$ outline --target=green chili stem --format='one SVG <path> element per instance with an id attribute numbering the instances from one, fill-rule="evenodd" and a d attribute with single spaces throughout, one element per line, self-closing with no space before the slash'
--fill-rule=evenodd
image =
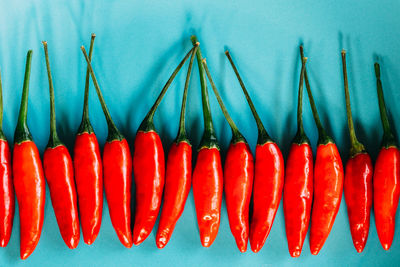
<path id="1" fill-rule="evenodd" d="M 150 120 L 152 120 L 156 110 L 164 96 L 167 90 L 176 76 L 180 70 L 181 68 L 189 57 L 192 52 L 192 50 L 195 48 L 192 48 L 185 56 L 183 59 L 176 68 L 164 86 L 156 101 L 150 110 L 146 117 Z"/>
<path id="2" fill-rule="evenodd" d="M 85 87 L 84 102 L 83 119 L 88 120 L 89 120 L 89 111 L 88 107 L 89 95 L 90 74 L 89 67 L 87 67 L 85 82 Z M 92 57 L 94 41 L 96 36 L 94 33 L 91 35 L 91 39 L 89 51 L 89 59 L 91 62 Z"/>
<path id="3" fill-rule="evenodd" d="M 196 53 L 199 71 L 201 87 L 202 99 L 202 104 L 204 120 L 205 134 L 207 136 L 215 137 L 213 136 L 215 136 L 211 112 L 209 104 L 208 92 L 207 87 L 206 76 L 202 62 L 202 60 L 201 49 L 199 48 Z M 191 39 L 193 44 L 198 43 L 197 37 L 192 35 Z"/>
<path id="4" fill-rule="evenodd" d="M 320 135 L 321 135 L 325 132 L 319 117 L 317 109 L 315 103 L 310 86 L 309 82 L 306 67 L 304 70 L 304 78 L 306 86 L 307 91 L 309 98 L 314 119 Z M 300 48 L 300 52 L 301 58 L 303 61 L 304 55 L 303 46 L 301 44 Z"/>
<path id="5" fill-rule="evenodd" d="M 187 141 L 186 135 L 185 122 L 185 113 L 186 109 L 187 97 L 190 80 L 195 55 L 197 51 L 199 43 L 196 43 L 194 48 L 192 51 L 190 60 L 187 72 L 185 83 L 183 96 L 181 110 L 180 118 L 179 127 L 177 138 L 176 140 L 177 142 L 182 141 Z"/>
<path id="6" fill-rule="evenodd" d="M 352 115 L 348 85 L 347 67 L 346 64 L 346 51 L 343 49 L 341 53 L 342 58 L 342 62 L 344 81 L 345 96 L 346 102 L 346 108 L 348 124 L 349 130 L 351 147 L 350 150 L 350 156 L 353 157 L 357 154 L 364 152 L 365 150 L 364 146 L 359 142 L 356 136 Z"/>
<path id="7" fill-rule="evenodd" d="M 302 58 L 302 65 L 300 79 L 299 83 L 298 98 L 297 120 L 298 128 L 298 133 L 303 134 L 304 134 L 304 130 L 303 123 L 302 115 L 303 97 L 303 85 L 304 81 L 305 65 L 307 61 L 307 57 L 303 57 L 305 58 Z"/>
<path id="8" fill-rule="evenodd" d="M 56 122 L 55 103 L 54 88 L 52 78 L 49 59 L 48 52 L 47 42 L 43 40 L 43 44 L 45 55 L 46 65 L 48 77 L 49 84 L 50 102 L 50 137 L 48 146 L 53 147 L 61 143 L 58 137 L 56 127 Z"/>
<path id="9" fill-rule="evenodd" d="M 31 68 L 31 64 L 33 51 L 29 50 L 27 54 L 27 55 L 24 80 L 23 87 L 23 91 L 21 100 L 21 104 L 20 108 L 16 131 L 16 137 L 18 138 L 14 138 L 17 142 L 21 141 L 30 140 L 31 138 L 27 124 L 27 116 L 28 104 L 29 88 L 29 84 Z"/>
<path id="10" fill-rule="evenodd" d="M 233 69 L 241 87 L 244 94 L 251 110 L 254 118 L 255 119 L 259 135 L 258 142 L 259 143 L 264 143 L 271 140 L 259 116 L 251 99 L 242 79 L 233 61 L 229 52 L 230 51 L 225 51 L 225 55 L 226 55 Z"/>
<path id="11" fill-rule="evenodd" d="M 227 121 L 231 128 L 233 137 L 235 143 L 238 141 L 243 141 L 243 137 L 239 131 L 236 125 L 230 116 L 226 108 L 218 91 L 216 87 L 208 68 L 205 57 L 204 59 L 203 57 L 202 62 L 203 66 L 209 80 L 212 88 L 222 111 Z"/>
<path id="12" fill-rule="evenodd" d="M 89 58 L 84 47 L 85 46 L 81 46 L 81 49 L 86 60 L 92 79 L 95 88 L 99 99 L 107 122 L 109 134 L 108 133 L 109 137 L 107 141 L 111 141 L 117 139 L 121 141 L 123 138 L 112 119 L 106 104 L 99 85 L 98 83 L 95 75 Z"/>

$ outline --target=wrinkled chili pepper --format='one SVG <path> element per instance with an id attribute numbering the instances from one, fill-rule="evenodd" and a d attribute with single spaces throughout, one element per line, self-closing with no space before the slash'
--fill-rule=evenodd
<path id="1" fill-rule="evenodd" d="M 160 208 L 164 184 L 165 167 L 164 152 L 161 140 L 155 129 L 153 118 L 157 108 L 173 80 L 190 55 L 193 50 L 190 50 L 175 70 L 163 88 L 156 101 L 142 122 L 137 132 L 134 143 L 133 165 L 134 177 L 136 191 L 135 214 L 133 233 L 133 244 L 138 245 L 144 241 L 151 232 L 157 218 Z"/>
<path id="2" fill-rule="evenodd" d="M 85 90 L 84 103 L 82 119 L 76 138 L 74 148 L 74 161 L 73 159 L 78 199 L 78 205 L 84 241 L 86 244 L 91 245 L 97 237 L 100 229 L 102 216 L 103 202 L 103 174 L 101 157 L 98 142 L 95 134 L 89 119 L 89 115 L 88 104 L 90 75 L 88 67 L 86 73 Z M 92 33 L 89 55 L 89 59 L 91 59 L 95 35 Z"/>
<path id="3" fill-rule="evenodd" d="M 389 122 L 383 95 L 382 83 L 380 77 L 380 67 L 378 63 L 375 63 L 375 71 L 377 82 L 377 91 L 380 113 L 384 132 L 380 150 L 375 164 L 373 180 L 374 206 L 375 221 L 379 239 L 383 248 L 386 250 L 390 249 L 392 243 L 395 229 L 395 218 L 399 200 L 400 192 L 400 152 Z"/>
<path id="4" fill-rule="evenodd" d="M 313 194 L 313 155 L 309 140 L 305 133 L 303 126 L 302 115 L 303 83 L 306 59 L 305 57 L 302 61 L 298 98 L 297 122 L 298 126 L 296 135 L 293 139 L 286 165 L 286 173 L 283 192 L 283 202 L 285 221 L 286 233 L 288 244 L 289 252 L 292 257 L 299 257 L 301 253 L 303 244 L 308 230 Z"/>
<path id="5" fill-rule="evenodd" d="M 83 46 L 81 48 L 87 63 L 92 79 L 95 88 L 101 104 L 106 120 L 108 128 L 108 134 L 106 142 L 104 146 L 103 155 L 104 186 L 110 214 L 111 221 L 115 231 L 121 243 L 128 248 L 132 247 L 131 216 L 131 209 L 130 205 L 131 197 L 132 167 L 132 158 L 128 143 L 124 136 L 120 133 L 112 119 L 107 107 L 100 88 L 96 78 L 88 56 Z"/>
<path id="6" fill-rule="evenodd" d="M 77 203 L 77 198 L 73 173 L 73 166 L 71 157 L 69 151 L 59 138 L 56 129 L 56 118 L 55 109 L 54 90 L 51 73 L 47 46 L 47 42 L 43 42 L 49 84 L 50 100 L 50 136 L 43 158 L 44 172 L 49 188 L 53 207 L 62 238 L 68 247 L 72 249 L 76 248 L 79 242 L 80 236 L 80 230 Z"/>
<path id="7" fill-rule="evenodd" d="M 194 198 L 201 243 L 204 247 L 208 247 L 212 245 L 218 233 L 220 222 L 221 208 L 223 189 L 223 177 L 220 151 L 213 125 L 208 96 L 208 92 L 206 82 L 206 76 L 202 62 L 202 56 L 199 48 L 196 53 L 200 77 L 204 123 L 204 131 L 202 139 L 199 146 L 197 158 L 192 178 L 193 190 L 193 194 Z M 192 35 L 191 39 L 193 44 L 198 42 L 196 37 Z"/>
<path id="8" fill-rule="evenodd" d="M 284 180 L 284 162 L 282 154 L 277 144 L 271 138 L 268 134 L 258 114 L 245 86 L 233 61 L 227 50 L 225 53 L 235 73 L 252 112 L 256 122 L 258 131 L 258 137 L 255 158 L 255 171 L 253 189 L 253 211 L 250 223 L 250 243 L 252 251 L 256 253 L 262 248 L 269 234 L 281 199 Z"/>
<path id="9" fill-rule="evenodd" d="M 224 187 L 225 197 L 230 228 L 240 252 L 245 252 L 247 248 L 249 232 L 249 208 L 252 190 L 254 174 L 254 165 L 253 156 L 246 140 L 240 132 L 227 111 L 225 106 L 214 83 L 206 63 L 206 59 L 203 59 L 203 66 L 215 95 L 222 111 L 227 121 L 231 128 L 232 133 L 232 137 L 225 160 L 224 171 Z"/>
<path id="10" fill-rule="evenodd" d="M 185 115 L 187 96 L 190 78 L 195 54 L 196 53 L 198 44 L 195 44 L 196 48 L 192 50 L 192 52 L 186 78 L 182 103 L 178 134 L 170 149 L 167 161 L 165 182 L 164 197 L 164 201 L 159 224 L 156 236 L 156 244 L 159 249 L 164 248 L 170 239 L 176 224 L 183 212 L 185 205 L 191 186 L 192 164 L 192 147 L 186 133 L 185 124 Z"/>
<path id="11" fill-rule="evenodd" d="M 333 225 L 340 206 L 342 196 L 343 188 L 344 172 L 341 158 L 337 147 L 332 137 L 328 135 L 323 127 L 319 117 L 310 86 L 306 69 L 304 71 L 304 79 L 313 115 L 319 134 L 314 170 L 313 191 L 313 203 L 311 216 L 310 237 L 310 250 L 313 255 L 317 255 L 322 248 L 325 242 L 328 237 Z M 303 46 L 300 46 L 300 51 L 301 59 L 304 58 Z"/>
<path id="12" fill-rule="evenodd" d="M 18 203 L 20 220 L 20 255 L 21 259 L 25 259 L 29 257 L 36 247 L 40 238 L 43 224 L 45 199 L 45 180 L 43 172 L 42 164 L 38 150 L 33 140 L 27 124 L 27 116 L 30 70 L 33 50 L 29 50 L 27 56 L 23 90 L 19 115 L 14 137 L 13 161 L 12 163 L 13 169 L 14 185 Z"/>
<path id="13" fill-rule="evenodd" d="M 348 85 L 346 62 L 346 51 L 342 49 L 342 60 L 345 92 L 347 116 L 351 145 L 349 158 L 346 164 L 345 170 L 344 187 L 345 200 L 347 207 L 351 233 L 354 246 L 359 253 L 363 251 L 368 237 L 370 222 L 370 213 L 373 200 L 372 183 L 373 168 L 371 159 L 365 148 L 357 139 L 352 118 Z"/>
<path id="14" fill-rule="evenodd" d="M 14 190 L 12 178 L 12 174 L 11 155 L 9 145 L 5 135 L 4 135 L 2 123 L 3 121 L 3 106 L 2 87 L 1 76 L 0 79 L 0 185 L 0 229 L 0 247 L 6 247 L 10 239 L 12 231 L 15 208 L 15 203 Z"/>

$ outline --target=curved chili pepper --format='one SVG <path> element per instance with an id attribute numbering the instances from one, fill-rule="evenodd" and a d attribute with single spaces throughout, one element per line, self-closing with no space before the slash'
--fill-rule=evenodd
<path id="1" fill-rule="evenodd" d="M 190 50 L 175 70 L 163 88 L 156 101 L 142 122 L 136 135 L 134 145 L 133 164 L 134 178 L 136 189 L 135 218 L 133 232 L 133 244 L 138 245 L 142 243 L 148 236 L 151 232 L 157 218 L 160 208 L 164 184 L 165 168 L 164 152 L 161 140 L 155 129 L 153 118 L 156 110 L 167 90 L 175 77 L 183 65 L 189 57 L 192 51 Z"/>
<path id="2" fill-rule="evenodd" d="M 198 153 L 192 179 L 193 189 L 193 193 L 201 242 L 204 247 L 208 247 L 212 245 L 218 233 L 220 222 L 221 208 L 223 189 L 223 177 L 220 151 L 214 129 L 212 119 L 208 98 L 208 93 L 205 74 L 200 49 L 198 49 L 196 53 L 200 77 L 204 123 L 204 131 L 202 139 L 199 146 Z M 197 38 L 193 35 L 191 38 L 193 44 L 198 42 Z"/>
<path id="3" fill-rule="evenodd" d="M 84 241 L 86 244 L 91 245 L 97 237 L 100 229 L 102 216 L 103 202 L 103 174 L 101 157 L 98 142 L 89 119 L 88 106 L 90 72 L 88 67 L 86 74 L 84 104 L 82 121 L 77 134 L 74 147 L 74 167 L 78 199 L 78 204 Z M 95 35 L 92 33 L 89 55 L 91 60 Z"/>
<path id="4" fill-rule="evenodd" d="M 302 110 L 303 82 L 305 69 L 305 65 L 307 58 L 302 59 L 302 65 L 299 88 L 297 117 L 298 129 L 296 135 L 293 139 L 286 165 L 286 173 L 283 194 L 283 199 L 286 233 L 288 244 L 289 252 L 292 257 L 299 257 L 301 253 L 302 247 L 308 230 L 313 193 L 313 155 L 309 140 L 304 131 L 302 119 Z"/>
<path id="5" fill-rule="evenodd" d="M 191 185 L 192 163 L 192 147 L 188 138 L 187 137 L 185 127 L 185 113 L 187 96 L 189 84 L 193 63 L 195 53 L 196 53 L 198 44 L 195 44 L 195 48 L 192 52 L 185 83 L 181 112 L 178 134 L 170 149 L 167 161 L 164 196 L 164 201 L 157 233 L 156 238 L 156 246 L 161 249 L 166 246 L 171 236 L 176 224 L 184 209 Z"/>
<path id="6" fill-rule="evenodd" d="M 373 180 L 374 204 L 374 209 L 375 219 L 378 236 L 382 246 L 387 251 L 391 246 L 393 239 L 395 227 L 395 218 L 399 200 L 400 192 L 400 152 L 397 143 L 390 126 L 385 105 L 381 80 L 380 79 L 380 68 L 378 63 L 375 63 L 375 70 L 377 82 L 377 92 L 381 117 L 384 133 L 380 151 L 375 164 Z"/>
<path id="7" fill-rule="evenodd" d="M 112 224 L 121 243 L 128 248 L 132 247 L 131 216 L 130 206 L 131 196 L 132 168 L 132 158 L 128 143 L 124 136 L 120 133 L 112 119 L 107 107 L 89 59 L 83 46 L 81 48 L 87 63 L 97 93 L 108 125 L 108 137 L 103 152 L 104 186 Z"/>
<path id="8" fill-rule="evenodd" d="M 7 140 L 3 132 L 2 122 L 3 120 L 3 106 L 2 87 L 1 76 L 0 79 L 0 185 L 0 223 L 0 247 L 6 247 L 10 239 L 12 231 L 15 208 L 15 204 L 14 189 L 12 179 L 12 174 L 11 155 L 9 145 Z"/>
<path id="9" fill-rule="evenodd" d="M 79 242 L 80 236 L 80 232 L 75 183 L 73 176 L 73 166 L 71 157 L 67 148 L 61 141 L 58 136 L 56 128 L 56 119 L 54 97 L 54 92 L 47 47 L 47 42 L 43 42 L 47 70 L 49 83 L 50 99 L 50 137 L 43 158 L 44 172 L 49 188 L 53 207 L 62 238 L 68 247 L 72 249 L 76 248 Z"/>
<path id="10" fill-rule="evenodd" d="M 347 206 L 350 228 L 354 246 L 359 253 L 363 251 L 368 237 L 370 222 L 370 213 L 373 199 L 372 186 L 372 182 L 373 168 L 371 159 L 365 148 L 357 139 L 352 118 L 348 85 L 346 62 L 346 51 L 342 49 L 342 60 L 346 103 L 347 117 L 351 143 L 350 152 L 350 157 L 346 164 L 344 183 L 344 189 L 345 199 Z"/>
<path id="11" fill-rule="evenodd" d="M 34 143 L 27 124 L 27 116 L 30 70 L 33 50 L 29 50 L 27 54 L 26 66 L 21 104 L 17 125 L 14 136 L 13 163 L 12 162 L 13 169 L 14 185 L 19 207 L 20 225 L 20 255 L 21 259 L 25 259 L 29 257 L 36 247 L 39 241 L 42 229 L 44 216 L 45 192 L 45 182 L 42 165 L 38 149 Z"/>
<path id="12" fill-rule="evenodd" d="M 340 206 L 342 196 L 343 188 L 344 172 L 341 158 L 337 147 L 333 139 L 328 135 L 323 127 L 319 117 L 310 86 L 306 69 L 304 71 L 304 79 L 313 115 L 319 134 L 314 170 L 313 199 L 314 197 L 311 216 L 310 239 L 310 250 L 313 255 L 317 255 L 322 248 L 325 242 L 328 237 L 333 225 Z M 301 59 L 304 58 L 303 46 L 300 46 L 300 51 Z"/>
<path id="13" fill-rule="evenodd" d="M 235 73 L 252 112 L 256 122 L 258 131 L 258 137 L 255 156 L 255 169 L 253 191 L 253 211 L 250 224 L 250 244 L 253 252 L 257 253 L 263 246 L 269 234 L 281 199 L 284 179 L 284 162 L 282 154 L 277 144 L 269 136 L 261 120 L 247 91 L 235 65 L 228 51 L 225 53 Z"/>
<path id="14" fill-rule="evenodd" d="M 206 63 L 206 59 L 203 59 L 204 68 L 221 109 L 232 130 L 232 137 L 230 145 L 227 152 L 224 168 L 224 187 L 226 203 L 231 232 L 235 239 L 240 252 L 245 252 L 247 248 L 249 233 L 249 208 L 253 183 L 254 173 L 254 165 L 253 156 L 246 140 L 240 132 L 227 111 L 225 106 L 214 83 Z"/>

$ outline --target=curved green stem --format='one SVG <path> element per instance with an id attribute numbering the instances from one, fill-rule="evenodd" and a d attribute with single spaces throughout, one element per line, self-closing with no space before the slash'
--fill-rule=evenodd
<path id="1" fill-rule="evenodd" d="M 346 65 L 346 51 L 342 50 L 341 54 L 342 58 L 342 63 L 344 82 L 345 95 L 346 103 L 346 108 L 348 124 L 350 137 L 351 146 L 350 151 L 350 156 L 353 157 L 358 154 L 361 153 L 365 152 L 365 148 L 364 147 L 358 140 L 355 133 L 354 125 L 352 117 L 351 107 L 350 102 L 350 98 L 348 86 L 347 68 Z"/>
<path id="2" fill-rule="evenodd" d="M 307 59 L 306 57 L 302 59 L 302 64 L 300 77 L 298 94 L 298 98 L 297 119 L 297 127 L 298 127 L 296 135 L 293 141 L 293 143 L 300 144 L 305 144 L 305 143 L 309 144 L 309 140 L 305 133 L 303 125 L 302 113 L 303 99 L 303 88 L 304 78 L 305 66 Z"/>
<path id="3" fill-rule="evenodd" d="M 224 115 L 224 116 L 231 128 L 233 137 L 232 138 L 232 143 L 234 144 L 240 142 L 246 142 L 244 137 L 243 136 L 239 131 L 236 125 L 230 116 L 217 89 L 210 73 L 206 62 L 206 61 L 205 57 L 202 61 L 205 71 L 210 82 L 212 88 L 222 111 Z"/>
<path id="4" fill-rule="evenodd" d="M 49 140 L 47 146 L 49 148 L 53 148 L 62 144 L 57 134 L 56 125 L 55 101 L 54 93 L 54 89 L 51 72 L 49 58 L 48 54 L 47 41 L 42 41 L 43 45 L 45 54 L 45 58 L 47 71 L 49 84 L 50 102 L 50 135 Z"/>
<path id="5" fill-rule="evenodd" d="M 392 132 L 389 121 L 383 93 L 382 84 L 380 77 L 380 67 L 378 63 L 374 64 L 376 78 L 377 82 L 377 91 L 381 120 L 384 132 L 382 143 L 382 146 L 386 148 L 393 146 L 397 147 L 397 143 Z"/>
<path id="6" fill-rule="evenodd" d="M 81 49 L 88 65 L 89 70 L 99 99 L 107 122 L 108 128 L 108 133 L 107 142 L 110 142 L 114 140 L 118 140 L 120 141 L 124 139 L 124 138 L 117 128 L 112 119 L 106 104 L 100 88 L 96 78 L 88 56 L 84 47 L 85 46 L 81 46 Z"/>
<path id="7" fill-rule="evenodd" d="M 319 117 L 315 102 L 312 93 L 309 82 L 306 67 L 304 70 L 304 78 L 307 91 L 312 111 L 313 115 L 318 131 L 319 135 L 318 144 L 326 144 L 330 142 L 333 142 L 332 138 L 328 136 L 324 128 L 323 127 Z M 305 59 L 304 54 L 303 47 L 302 45 L 300 46 L 300 50 L 301 60 Z"/>
<path id="8" fill-rule="evenodd" d="M 202 62 L 202 57 L 201 52 L 199 47 L 196 53 L 198 66 L 199 70 L 200 81 L 201 87 L 202 103 L 204 122 L 204 133 L 198 149 L 207 148 L 215 148 L 219 149 L 219 147 L 215 133 L 212 120 L 211 112 L 209 104 L 206 76 Z M 197 37 L 193 35 L 191 38 L 192 43 L 194 44 L 198 43 Z"/>
<path id="9" fill-rule="evenodd" d="M 269 142 L 273 142 L 273 141 L 267 132 L 258 114 L 252 101 L 246 88 L 232 59 L 230 55 L 229 51 L 225 51 L 225 53 L 234 71 L 239 82 L 243 92 L 249 105 L 256 123 L 258 131 L 258 137 L 257 144 L 261 145 L 266 143 Z"/>
<path id="10" fill-rule="evenodd" d="M 3 101 L 2 90 L 2 86 L 1 73 L 0 75 L 0 139 L 2 140 L 6 140 L 6 138 L 3 131 Z"/>
<path id="11" fill-rule="evenodd" d="M 31 141 L 32 139 L 27 123 L 28 98 L 29 94 L 29 81 L 30 77 L 31 65 L 33 51 L 29 49 L 27 55 L 24 80 L 22 97 L 21 102 L 18 119 L 17 125 L 14 136 L 14 143 L 19 144 L 25 141 Z"/>
<path id="12" fill-rule="evenodd" d="M 164 86 L 161 92 L 152 107 L 148 113 L 145 117 L 138 130 L 139 131 L 147 132 L 150 131 L 155 131 L 154 123 L 153 122 L 153 118 L 156 110 L 168 89 L 176 76 L 186 61 L 188 59 L 194 48 L 192 48 L 185 56 L 176 68 Z"/>
<path id="13" fill-rule="evenodd" d="M 185 122 L 185 113 L 186 109 L 187 97 L 190 79 L 194 60 L 198 47 L 198 43 L 196 43 L 194 48 L 192 51 L 190 60 L 187 72 L 185 83 L 183 96 L 182 103 L 180 118 L 178 134 L 176 139 L 175 141 L 176 143 L 185 142 L 190 143 L 186 135 Z"/>
<path id="14" fill-rule="evenodd" d="M 92 133 L 94 132 L 91 124 L 89 118 L 89 110 L 88 106 L 89 96 L 89 91 L 90 77 L 89 68 L 87 67 L 85 82 L 84 104 L 83 110 L 82 121 L 78 130 L 78 134 L 85 133 L 83 132 Z M 89 51 L 89 59 L 91 60 L 92 58 L 93 48 L 95 36 L 94 32 L 91 36 L 91 39 Z"/>

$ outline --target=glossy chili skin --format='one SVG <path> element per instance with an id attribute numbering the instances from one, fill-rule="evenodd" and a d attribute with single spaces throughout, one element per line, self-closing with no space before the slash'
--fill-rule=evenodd
<path id="1" fill-rule="evenodd" d="M 7 140 L 3 139 L 0 139 L 0 197 L 0 247 L 6 247 L 11 237 L 15 209 L 14 186 L 13 188 L 12 174 L 11 155 L 9 146 Z"/>
<path id="2" fill-rule="evenodd" d="M 134 146 L 133 165 L 135 186 L 136 190 L 135 213 L 133 236 L 133 244 L 138 245 L 146 239 L 151 232 L 157 218 L 160 208 L 163 191 L 165 175 L 165 165 L 164 152 L 160 137 L 155 131 L 147 131 L 149 132 L 138 131 L 135 139 Z"/>
<path id="3" fill-rule="evenodd" d="M 255 172 L 253 190 L 253 210 L 250 227 L 250 243 L 252 251 L 256 253 L 262 248 L 269 234 L 281 199 L 284 181 L 284 160 L 281 151 L 275 142 L 268 142 L 256 145 L 255 164 Z"/>
<path id="4" fill-rule="evenodd" d="M 370 213 L 373 200 L 372 184 L 373 168 L 370 156 L 366 153 L 359 153 L 349 159 L 346 164 L 344 183 L 344 193 L 347 206 L 350 228 L 354 246 L 359 253 L 363 251 L 368 237 L 370 222 Z"/>
<path id="5" fill-rule="evenodd" d="M 225 197 L 229 221 L 231 231 L 238 247 L 241 252 L 245 252 L 247 248 L 249 232 L 249 207 L 253 183 L 254 173 L 254 165 L 253 156 L 247 143 L 243 142 L 239 142 L 235 143 L 231 143 L 227 153 L 224 168 L 224 185 Z"/>
<path id="6" fill-rule="evenodd" d="M 283 190 L 283 205 L 284 209 L 286 233 L 288 244 L 289 252 L 292 257 L 296 257 L 300 256 L 303 244 L 308 230 L 313 194 L 313 156 L 311 148 L 308 143 L 298 144 L 292 143 L 286 165 L 284 189 Z"/>
<path id="7" fill-rule="evenodd" d="M 80 231 L 76 192 L 75 187 L 75 182 L 73 177 L 74 173 L 72 160 L 67 148 L 63 145 L 59 145 L 53 148 L 49 147 L 45 150 L 43 158 L 44 172 L 49 188 L 53 207 L 62 238 L 68 247 L 72 249 L 77 247 L 80 237 Z"/>
<path id="8" fill-rule="evenodd" d="M 132 168 L 132 159 L 130 150 L 126 139 L 122 139 L 121 141 L 115 140 L 106 143 L 104 147 L 103 154 L 104 182 L 104 187 L 112 224 L 116 232 L 119 239 L 123 245 L 129 248 L 132 246 L 131 217 L 131 208 L 130 204 L 131 198 Z"/>
<path id="9" fill-rule="evenodd" d="M 74 168 L 77 192 L 78 196 L 78 204 L 84 241 L 88 245 L 92 244 L 96 239 L 100 229 L 102 216 L 103 202 L 103 172 L 100 151 L 96 135 L 93 133 L 84 132 L 76 136 L 74 151 Z"/>
<path id="10" fill-rule="evenodd" d="M 192 164 L 192 147 L 188 142 L 184 141 L 177 143 L 173 142 L 168 155 L 166 173 L 164 195 L 164 201 L 157 233 L 156 238 L 156 243 L 158 248 L 163 248 L 168 242 L 178 220 L 183 212 L 185 205 L 191 186 Z"/>
<path id="11" fill-rule="evenodd" d="M 325 242 L 331 230 L 340 206 L 343 189 L 344 171 L 340 155 L 336 145 L 329 141 L 327 144 L 318 144 L 314 169 L 314 181 L 313 196 L 314 198 L 311 217 L 310 242 L 310 249 L 312 254 L 314 255 L 318 254 Z"/>
<path id="12" fill-rule="evenodd" d="M 375 164 L 373 180 L 374 213 L 376 226 L 379 239 L 384 249 L 388 250 L 392 244 L 395 228 L 395 218 L 399 200 L 400 192 L 400 153 L 398 148 L 394 146 L 386 148 L 384 146 L 379 153 Z"/>
<path id="13" fill-rule="evenodd" d="M 222 167 L 219 148 L 201 148 L 198 153 L 197 159 L 192 180 L 193 188 L 193 192 L 199 229 L 201 242 L 204 247 L 208 247 L 212 245 L 217 235 L 219 229 L 221 208 L 223 189 L 223 176 Z"/>
<path id="14" fill-rule="evenodd" d="M 20 253 L 21 259 L 27 259 L 36 247 L 40 238 L 43 224 L 45 199 L 45 181 L 39 152 L 33 141 L 25 141 L 23 143 L 14 143 L 13 156 L 13 175 L 15 192 L 17 197 L 19 209 L 20 223 Z"/>

